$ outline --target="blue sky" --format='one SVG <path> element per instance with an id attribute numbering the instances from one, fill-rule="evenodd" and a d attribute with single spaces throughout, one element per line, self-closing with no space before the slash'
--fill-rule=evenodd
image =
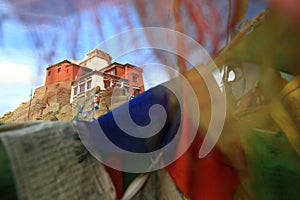
<path id="1" fill-rule="evenodd" d="M 0 3 L 0 17 L 2 13 L 7 16 L 6 20 L 3 20 L 1 24 L 0 55 L 0 67 L 1 71 L 6 73 L 0 73 L 0 116 L 9 111 L 13 111 L 19 104 L 30 99 L 31 90 L 43 85 L 45 69 L 49 64 L 53 64 L 65 59 L 83 59 L 85 53 L 98 46 L 101 40 L 96 34 L 100 31 L 93 21 L 93 16 L 89 10 L 83 10 L 74 15 L 62 16 L 46 16 L 56 21 L 49 23 L 27 24 L 20 20 L 14 13 L 11 6 L 4 1 Z M 127 29 L 127 28 L 121 24 L 125 22 L 119 17 L 118 10 L 110 6 L 106 9 L 109 10 L 110 15 L 101 15 L 102 34 L 104 39 L 112 36 Z M 169 76 L 163 76 L 163 73 L 167 75 L 164 70 L 160 69 L 150 70 L 158 72 L 159 76 L 150 76 L 147 81 L 156 84 L 167 80 Z M 49 52 L 48 48 L 54 48 L 54 54 L 48 62 L 43 56 Z M 124 62 L 129 62 L 136 64 L 129 54 L 128 58 L 125 56 L 115 61 Z M 77 41 L 76 46 L 70 44 L 73 38 L 74 32 L 78 32 Z M 118 24 L 119 29 L 117 31 L 114 25 L 110 22 L 115 19 L 119 19 Z M 41 37 L 43 45 L 36 45 L 35 37 Z M 135 27 L 140 27 L 139 22 L 137 18 L 131 19 Z M 82 23 L 74 29 L 78 22 L 78 18 Z M 70 49 L 76 49 L 75 55 Z M 55 40 L 55 46 L 51 46 L 54 40 Z M 58 35 L 60 35 L 58 39 L 53 39 Z M 150 71 L 146 67 L 145 72 Z M 30 16 L 30 13 L 25 14 Z"/>
<path id="2" fill-rule="evenodd" d="M 70 2 L 81 2 L 76 0 L 72 1 L 70 0 L 64 1 L 63 6 L 55 5 L 49 9 L 45 6 L 51 5 L 51 1 L 46 0 L 41 2 L 36 6 L 28 6 L 21 1 L 13 0 L 2 0 L 0 3 L 0 67 L 1 71 L 0 76 L 0 117 L 7 111 L 12 111 L 21 103 L 29 100 L 31 90 L 43 85 L 45 69 L 49 64 L 53 64 L 65 59 L 83 59 L 85 53 L 99 45 L 101 41 L 114 35 L 132 28 L 137 28 L 142 27 L 133 5 L 124 3 L 126 7 L 126 12 L 130 13 L 128 19 L 131 23 L 132 27 L 125 26 L 126 20 L 123 14 L 124 10 L 118 9 L 110 4 L 105 4 L 101 5 L 101 9 L 97 7 L 93 8 L 84 8 L 80 10 L 76 10 L 76 5 L 70 4 Z M 163 69 L 158 67 L 153 68 L 147 67 L 144 74 L 146 82 L 151 82 L 152 86 L 170 79 L 170 73 Z M 137 65 L 149 62 L 157 61 L 151 51 L 144 51 L 137 56 L 133 53 L 118 59 L 119 62 L 128 62 Z M 251 3 L 249 9 L 247 16 L 249 18 L 257 14 L 263 8 L 262 4 Z M 68 10 L 71 6 L 75 7 L 75 11 Z M 98 13 L 97 17 L 100 23 L 96 23 L 97 19 L 94 13 Z M 150 25 L 156 25 L 155 21 Z M 47 2 L 44 7 L 43 2 Z M 176 64 L 171 62 L 166 64 Z"/>

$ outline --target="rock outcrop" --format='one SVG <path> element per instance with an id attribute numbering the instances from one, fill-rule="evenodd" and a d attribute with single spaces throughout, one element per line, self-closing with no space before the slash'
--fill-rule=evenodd
<path id="1" fill-rule="evenodd" d="M 101 92 L 101 100 L 99 104 L 99 109 L 95 111 L 93 109 L 93 96 L 95 92 L 95 88 L 91 90 L 82 96 L 75 99 L 72 104 L 70 104 L 71 82 L 62 82 L 40 87 L 35 90 L 33 97 L 30 101 L 22 103 L 12 112 L 7 112 L 4 116 L 0 117 L 0 123 L 6 123 L 41 120 L 46 121 L 70 121 L 75 118 L 86 120 L 92 120 L 100 116 L 105 114 L 113 109 L 129 100 L 131 98 L 127 95 L 123 95 L 122 88 L 109 88 L 106 90 Z M 110 98 L 113 94 L 115 98 Z"/>

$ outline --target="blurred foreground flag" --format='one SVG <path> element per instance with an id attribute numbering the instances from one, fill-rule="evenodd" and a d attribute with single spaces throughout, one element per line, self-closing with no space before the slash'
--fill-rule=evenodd
<path id="1" fill-rule="evenodd" d="M 123 105 L 115 110 L 101 117 L 95 123 L 99 124 L 109 141 L 120 148 L 127 151 L 139 154 L 153 152 L 160 150 L 170 144 L 177 134 L 180 140 L 171 151 L 163 151 L 161 158 L 153 158 L 152 163 L 157 159 L 162 162 L 161 167 L 165 167 L 173 179 L 179 190 L 187 197 L 191 199 L 232 199 L 239 183 L 236 170 L 225 163 L 221 152 L 215 147 L 205 158 L 200 159 L 198 155 L 203 139 L 199 129 L 189 148 L 178 159 L 174 159 L 170 165 L 163 163 L 171 157 L 176 156 L 177 149 L 181 143 L 188 142 L 190 132 L 193 131 L 191 126 L 188 124 L 189 116 L 184 115 L 184 109 L 180 107 L 179 101 L 174 94 L 167 87 L 161 86 L 157 86 L 136 97 L 129 102 L 129 113 L 131 118 L 137 126 L 145 126 L 151 123 L 159 123 L 154 121 L 161 118 L 153 112 L 151 116 L 153 121 L 149 119 L 149 112 L 152 106 L 159 104 L 166 110 L 167 118 L 163 126 L 156 134 L 150 137 L 143 138 L 143 133 L 137 129 L 135 135 L 140 135 L 135 137 L 123 130 L 116 121 L 120 118 L 115 115 L 122 115 L 123 119 L 128 116 L 122 114 L 122 110 L 128 105 Z M 108 148 L 102 150 L 109 152 L 107 155 L 111 154 L 114 159 L 108 156 L 104 162 L 113 168 L 117 168 L 128 167 L 125 160 L 128 158 L 121 153 Z M 111 171 L 112 180 L 123 182 L 118 171 Z M 142 162 L 148 162 L 145 155 L 145 160 L 140 163 L 136 164 L 134 159 L 129 165 L 142 165 Z M 92 134 L 97 134 L 94 130 L 90 130 Z M 149 135 L 150 130 L 143 132 Z M 112 166 L 116 163 L 122 166 Z M 121 194 L 125 191 L 118 191 Z M 150 166 L 149 171 L 153 171 Z"/>

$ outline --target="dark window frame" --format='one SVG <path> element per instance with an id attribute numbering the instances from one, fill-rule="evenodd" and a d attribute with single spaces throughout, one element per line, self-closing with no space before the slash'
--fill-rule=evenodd
<path id="1" fill-rule="evenodd" d="M 132 75 L 132 82 L 137 83 L 138 81 L 139 75 L 134 73 Z"/>
<path id="2" fill-rule="evenodd" d="M 78 94 L 78 87 L 77 86 L 73 88 L 73 90 L 74 96 Z"/>
<path id="3" fill-rule="evenodd" d="M 92 80 L 88 80 L 87 83 L 86 87 L 87 87 L 88 90 L 91 89 L 92 84 Z"/>
<path id="4" fill-rule="evenodd" d="M 85 91 L 85 83 L 81 84 L 79 86 L 79 94 L 86 92 Z"/>

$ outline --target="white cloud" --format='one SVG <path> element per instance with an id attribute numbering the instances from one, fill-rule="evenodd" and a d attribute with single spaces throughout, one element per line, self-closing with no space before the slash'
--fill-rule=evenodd
<path id="1" fill-rule="evenodd" d="M 13 111 L 23 102 L 29 101 L 30 97 L 31 89 L 34 89 L 38 87 L 36 85 L 24 84 L 0 84 L 0 117 L 4 114 L 9 111 Z"/>
<path id="2" fill-rule="evenodd" d="M 42 85 L 42 81 L 43 77 L 39 77 L 36 71 L 36 67 L 31 66 L 23 63 L 17 63 L 9 61 L 1 60 L 0 61 L 0 116 L 9 111 L 13 111 L 21 103 L 29 100 L 30 96 L 31 89 L 34 89 L 41 85 Z"/>
<path id="3" fill-rule="evenodd" d="M 16 84 L 14 83 L 21 84 L 34 84 L 40 80 L 37 74 L 37 73 L 32 70 L 32 66 L 29 66 L 22 63 L 16 63 L 8 61 L 0 61 L 0 67 L 1 71 L 0 76 L 0 83 L 3 84 Z"/>

